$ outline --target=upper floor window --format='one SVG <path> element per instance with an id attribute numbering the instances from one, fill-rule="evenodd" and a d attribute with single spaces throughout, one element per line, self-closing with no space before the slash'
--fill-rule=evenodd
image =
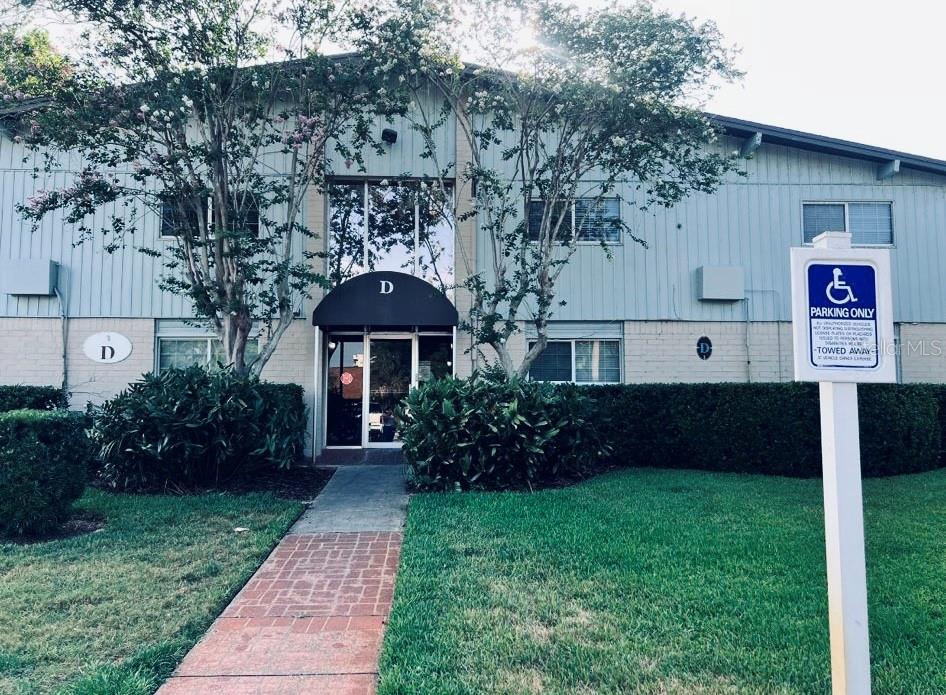
<path id="1" fill-rule="evenodd" d="M 184 228 L 190 228 L 195 237 L 199 235 L 198 229 L 201 217 L 207 224 L 209 213 L 209 199 L 203 197 L 201 211 L 190 209 L 186 215 L 182 214 L 176 202 L 166 198 L 162 203 L 161 216 L 160 236 L 170 238 L 179 236 Z"/>
<path id="2" fill-rule="evenodd" d="M 533 363 L 530 369 L 530 378 L 544 381 L 586 383 L 619 383 L 621 379 L 621 340 L 576 339 L 549 341 L 546 347 Z"/>
<path id="3" fill-rule="evenodd" d="M 454 285 L 454 256 L 455 230 L 452 189 L 443 190 L 425 182 L 372 182 L 334 183 L 329 190 L 329 277 L 335 286 L 362 272 L 385 270 L 409 273 L 425 279 L 444 291 Z"/>
<path id="4" fill-rule="evenodd" d="M 182 215 L 176 204 L 170 200 L 164 200 L 162 204 L 160 236 L 169 238 L 178 236 L 184 226 L 190 226 L 196 238 L 201 214 L 205 223 L 209 222 L 209 215 L 211 207 L 209 198 L 203 198 L 202 203 L 202 209 L 199 213 L 193 209 L 186 215 Z M 231 196 L 231 203 L 228 217 L 232 226 L 237 217 L 241 217 L 241 225 L 252 237 L 258 237 L 260 228 L 260 216 L 259 205 L 252 195 L 241 196 Z"/>
<path id="5" fill-rule="evenodd" d="M 572 236 L 579 242 L 590 242 L 621 243 L 620 202 L 615 196 L 607 198 L 578 198 L 566 212 L 565 203 L 561 202 L 550 204 L 543 200 L 530 200 L 528 219 L 529 236 L 532 241 L 538 240 L 543 217 L 546 213 L 546 209 L 550 207 L 551 223 L 554 227 L 561 217 L 561 223 L 555 238 L 566 239 Z"/>
<path id="6" fill-rule="evenodd" d="M 260 212 L 259 205 L 255 196 L 251 193 L 230 194 L 230 203 L 228 213 L 230 220 L 230 224 L 235 227 L 238 220 L 241 227 L 250 235 L 255 238 L 259 238 L 260 224 Z"/>
<path id="7" fill-rule="evenodd" d="M 888 202 L 832 202 L 830 203 L 804 203 L 803 208 L 804 242 L 811 243 L 815 237 L 826 231 L 846 231 L 852 233 L 852 245 L 889 245 L 893 243 L 892 217 L 892 205 Z"/>

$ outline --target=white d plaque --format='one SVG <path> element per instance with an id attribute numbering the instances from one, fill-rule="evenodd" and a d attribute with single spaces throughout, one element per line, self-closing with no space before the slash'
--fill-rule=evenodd
<path id="1" fill-rule="evenodd" d="M 121 334 L 113 332 L 100 332 L 92 335 L 85 339 L 83 346 L 84 354 L 91 360 L 98 363 L 108 364 L 121 362 L 132 354 L 132 344 L 128 338 Z"/>

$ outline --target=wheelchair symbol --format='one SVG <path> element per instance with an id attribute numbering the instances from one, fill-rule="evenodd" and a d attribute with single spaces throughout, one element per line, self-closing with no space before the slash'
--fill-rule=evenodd
<path id="1" fill-rule="evenodd" d="M 826 297 L 833 303 L 839 305 L 843 305 L 850 302 L 854 303 L 858 301 L 854 295 L 852 289 L 842 278 L 842 272 L 840 268 L 833 268 L 833 281 L 826 286 Z M 841 294 L 841 299 L 836 298 L 836 294 Z"/>

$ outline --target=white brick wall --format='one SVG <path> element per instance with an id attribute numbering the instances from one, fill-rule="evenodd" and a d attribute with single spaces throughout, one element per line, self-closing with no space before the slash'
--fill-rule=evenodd
<path id="1" fill-rule="evenodd" d="M 315 346 L 314 329 L 309 318 L 295 321 L 282 337 L 275 352 L 265 366 L 262 375 L 263 379 L 279 383 L 297 383 L 304 387 L 304 400 L 309 413 L 306 440 L 306 453 L 310 454 L 313 436 L 312 425 L 314 402 L 314 364 Z"/>
<path id="2" fill-rule="evenodd" d="M 791 331 L 791 323 L 755 322 L 748 327 L 751 363 L 747 360 L 746 325 L 742 322 L 629 321 L 624 323 L 623 350 L 625 383 L 665 382 L 746 382 L 751 375 L 751 381 L 791 381 L 793 377 Z M 518 363 L 525 354 L 527 344 L 524 329 L 512 337 L 509 346 L 514 362 Z M 701 336 L 709 337 L 714 347 L 710 359 L 702 360 L 697 356 L 696 343 Z M 489 348 L 484 348 L 487 364 L 496 360 Z M 461 359 L 459 374 L 464 377 L 469 370 L 464 371 Z"/>
<path id="3" fill-rule="evenodd" d="M 114 396 L 144 373 L 154 370 L 155 321 L 151 319 L 69 319 L 67 359 L 69 389 L 72 394 L 71 406 L 82 409 L 89 402 L 98 404 Z M 61 323 L 59 319 L 43 318 L 0 318 L 0 384 L 60 385 L 62 381 L 62 362 Z M 307 320 L 297 320 L 285 333 L 275 353 L 264 369 L 263 378 L 281 383 L 294 382 L 304 386 L 306 403 L 311 412 L 314 388 L 314 330 Z M 82 345 L 88 336 L 103 331 L 119 332 L 132 342 L 132 354 L 121 363 L 102 364 L 91 361 L 83 354 Z M 311 441 L 311 425 L 308 434 Z"/>
<path id="4" fill-rule="evenodd" d="M 154 367 L 154 321 L 149 319 L 89 318 L 69 319 L 67 357 L 68 387 L 72 395 L 72 407 L 83 408 L 88 401 L 98 404 L 117 394 L 131 381 Z M 0 318 L 0 384 L 13 384 L 60 385 L 62 381 L 62 337 L 60 320 L 52 318 Z M 91 335 L 103 331 L 119 332 L 132 342 L 132 353 L 126 360 L 112 364 L 102 364 L 91 361 L 84 354 L 82 348 L 85 339 Z"/>
<path id="5" fill-rule="evenodd" d="M 662 382 L 734 382 L 789 381 L 793 378 L 791 332 L 791 323 L 755 322 L 749 325 L 747 350 L 747 328 L 744 322 L 661 322 L 627 321 L 624 326 L 624 380 L 629 383 Z M 711 357 L 706 360 L 700 359 L 696 350 L 697 341 L 704 336 L 709 337 L 713 347 Z"/>

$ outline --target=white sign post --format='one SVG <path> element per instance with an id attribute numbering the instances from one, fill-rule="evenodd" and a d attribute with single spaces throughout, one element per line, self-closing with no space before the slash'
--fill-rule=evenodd
<path id="1" fill-rule="evenodd" d="M 851 249 L 850 233 L 828 231 L 815 238 L 813 248 L 791 248 L 795 380 L 819 382 L 822 446 L 826 552 L 833 694 L 864 695 L 870 692 L 870 671 L 862 490 L 861 484 L 857 382 L 896 382 L 889 261 L 889 251 L 882 249 Z"/>

